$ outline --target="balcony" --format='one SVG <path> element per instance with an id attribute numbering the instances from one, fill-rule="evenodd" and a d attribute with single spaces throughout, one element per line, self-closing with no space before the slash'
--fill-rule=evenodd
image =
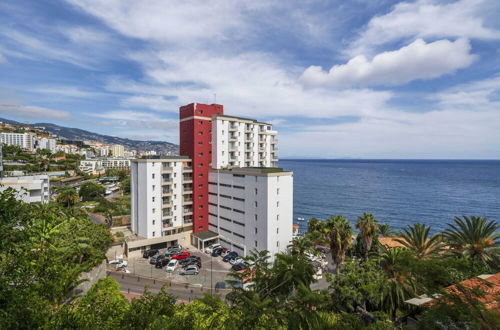
<path id="1" fill-rule="evenodd" d="M 193 170 L 192 167 L 184 167 L 183 170 L 184 173 L 192 173 Z"/>
<path id="2" fill-rule="evenodd" d="M 168 211 L 166 212 L 162 212 L 162 219 L 171 218 L 173 216 L 173 212 L 172 211 Z"/>
<path id="3" fill-rule="evenodd" d="M 183 205 L 192 205 L 193 201 L 193 199 L 191 198 L 187 198 L 186 200 L 186 197 L 183 201 Z"/>
<path id="4" fill-rule="evenodd" d="M 173 168 L 169 167 L 162 167 L 162 173 L 171 173 L 173 172 Z"/>
<path id="5" fill-rule="evenodd" d="M 172 224 L 167 222 L 167 223 L 164 222 L 162 226 L 164 228 L 169 228 L 174 226 Z"/>
<path id="6" fill-rule="evenodd" d="M 172 194 L 172 190 L 170 189 L 166 189 L 162 191 L 162 196 L 171 196 Z"/>
<path id="7" fill-rule="evenodd" d="M 171 178 L 163 178 L 162 180 L 162 184 L 171 184 L 173 181 L 173 179 Z"/>
<path id="8" fill-rule="evenodd" d="M 184 208 L 183 213 L 186 217 L 186 215 L 191 215 L 193 214 L 193 210 L 191 209 L 185 209 Z"/>
<path id="9" fill-rule="evenodd" d="M 171 207 L 172 205 L 172 200 L 168 199 L 162 201 L 162 206 L 164 207 L 168 206 Z"/>
<path id="10" fill-rule="evenodd" d="M 233 130 L 233 132 L 238 130 L 238 126 L 236 125 L 229 125 L 229 129 L 228 129 L 231 133 Z"/>
<path id="11" fill-rule="evenodd" d="M 279 139 L 275 138 L 271 140 L 271 144 L 277 144 L 278 142 L 278 140 Z"/>
<path id="12" fill-rule="evenodd" d="M 193 223 L 193 219 L 191 218 L 189 219 L 184 219 L 183 222 L 185 224 L 192 224 Z"/>

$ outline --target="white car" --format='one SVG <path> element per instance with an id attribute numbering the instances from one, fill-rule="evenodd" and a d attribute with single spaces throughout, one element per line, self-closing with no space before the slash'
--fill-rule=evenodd
<path id="1" fill-rule="evenodd" d="M 210 254 L 212 253 L 215 248 L 221 247 L 221 245 L 217 243 L 211 245 L 205 249 L 205 253 Z"/>
<path id="2" fill-rule="evenodd" d="M 116 264 L 116 269 L 118 269 L 123 268 L 128 266 L 128 262 L 125 260 L 123 261 L 119 262 L 121 263 Z"/>
<path id="3" fill-rule="evenodd" d="M 235 258 L 230 260 L 229 262 L 231 265 L 235 265 L 243 262 L 244 261 L 241 257 L 237 257 Z"/>
<path id="4" fill-rule="evenodd" d="M 178 265 L 178 261 L 177 259 L 173 259 L 167 264 L 166 269 L 166 271 L 169 272 L 173 272 L 177 266 Z"/>

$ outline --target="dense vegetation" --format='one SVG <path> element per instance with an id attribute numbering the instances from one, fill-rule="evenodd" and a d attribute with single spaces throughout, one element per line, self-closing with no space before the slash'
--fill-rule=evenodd
<path id="1" fill-rule="evenodd" d="M 3 145 L 3 155 L 4 161 L 20 162 L 23 165 L 4 165 L 4 170 L 7 171 L 20 170 L 29 173 L 33 173 L 51 171 L 60 171 L 77 170 L 79 165 L 80 160 L 84 159 L 84 156 L 76 154 L 66 154 L 62 152 L 51 153 L 48 149 L 40 149 L 33 153 L 23 151 L 20 147 L 12 145 Z"/>
<path id="2" fill-rule="evenodd" d="M 129 302 L 120 292 L 118 284 L 112 279 L 102 279 L 85 295 L 76 299 L 69 294 L 78 283 L 78 274 L 100 262 L 110 243 L 110 237 L 105 227 L 91 222 L 72 205 L 73 192 L 64 202 L 44 205 L 28 205 L 14 199 L 12 192 L 0 193 L 0 328 L 5 329 L 34 328 L 59 329 L 69 328 L 102 329 L 389 329 L 400 328 L 401 317 L 414 311 L 403 300 L 425 293 L 440 293 L 444 287 L 480 274 L 498 272 L 498 226 L 495 222 L 473 217 L 455 220 L 443 234 L 431 235 L 427 227 L 411 226 L 400 235 L 405 247 L 387 248 L 377 243 L 382 231 L 388 236 L 390 228 L 380 225 L 371 214 L 363 214 L 355 225 L 360 231 L 357 239 L 353 241 L 353 228 L 345 218 L 338 216 L 322 221 L 311 220 L 309 233 L 292 244 L 287 253 L 278 254 L 272 261 L 266 251 L 254 252 L 246 260 L 252 266 L 244 272 L 231 274 L 233 279 L 228 282 L 237 286 L 223 301 L 217 296 L 206 296 L 187 305 L 174 303 L 175 299 L 164 289 L 157 296 L 146 292 L 143 297 Z M 459 295 L 447 294 L 423 314 L 420 325 L 421 329 L 494 329 L 499 326 L 499 316 L 485 309 L 480 300 L 482 292 L 461 288 L 468 300 L 462 300 Z M 335 273 L 330 275 L 327 290 L 311 290 L 316 271 L 307 254 L 318 254 L 315 248 L 319 244 L 327 247 L 336 266 Z M 237 287 L 239 283 L 245 283 L 245 289 Z"/>

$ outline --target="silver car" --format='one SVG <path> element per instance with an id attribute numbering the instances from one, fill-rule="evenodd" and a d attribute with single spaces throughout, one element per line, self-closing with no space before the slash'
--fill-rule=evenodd
<path id="1" fill-rule="evenodd" d="M 191 265 L 184 267 L 180 272 L 179 274 L 182 275 L 197 275 L 199 274 L 199 270 L 197 266 L 195 265 Z"/>

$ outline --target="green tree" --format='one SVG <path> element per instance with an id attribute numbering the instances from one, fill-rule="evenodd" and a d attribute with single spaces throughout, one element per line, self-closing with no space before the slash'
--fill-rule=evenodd
<path id="1" fill-rule="evenodd" d="M 51 325 L 55 328 L 98 329 L 116 329 L 120 328 L 130 308 L 128 301 L 120 292 L 119 284 L 114 280 L 109 278 L 105 278 L 99 280 L 84 296 L 74 301 L 69 305 L 63 307 Z"/>
<path id="2" fill-rule="evenodd" d="M 498 231 L 500 228 L 496 221 L 474 216 L 470 217 L 464 216 L 462 218 L 454 217 L 454 223 L 447 223 L 448 227 L 443 233 L 447 243 L 449 244 L 452 253 L 475 261 L 487 264 L 494 268 L 498 268 L 499 264 L 499 252 L 500 243 L 499 239 L 500 235 Z"/>
<path id="3" fill-rule="evenodd" d="M 368 254 L 371 249 L 374 237 L 378 234 L 378 230 L 377 221 L 373 215 L 369 213 L 363 213 L 363 215 L 359 217 L 356 226 L 356 228 L 360 230 L 359 234 L 361 238 L 362 244 L 362 251 L 364 260 L 368 260 Z"/>
<path id="4" fill-rule="evenodd" d="M 401 233 L 402 238 L 397 238 L 396 241 L 400 243 L 407 248 L 414 252 L 416 256 L 423 259 L 426 258 L 436 257 L 442 249 L 442 239 L 441 235 L 437 234 L 431 236 L 429 233 L 431 228 L 430 226 L 426 226 L 423 224 L 418 223 L 413 225 L 408 225 L 408 227 L 403 230 L 402 235 Z"/>
<path id="5" fill-rule="evenodd" d="M 80 198 L 77 191 L 73 188 L 68 186 L 64 186 L 56 190 L 58 194 L 56 200 L 57 202 L 66 207 L 71 207 L 75 205 L 79 202 Z"/>
<path id="6" fill-rule="evenodd" d="M 131 190 L 131 180 L 129 176 L 122 181 L 121 182 L 121 189 L 122 189 L 124 194 L 130 194 Z"/>
<path id="7" fill-rule="evenodd" d="M 92 200 L 96 200 L 100 198 L 104 197 L 105 192 L 105 188 L 102 185 L 92 181 L 88 181 L 83 183 L 80 187 L 79 195 L 83 198 L 82 199 L 86 201 Z"/>

